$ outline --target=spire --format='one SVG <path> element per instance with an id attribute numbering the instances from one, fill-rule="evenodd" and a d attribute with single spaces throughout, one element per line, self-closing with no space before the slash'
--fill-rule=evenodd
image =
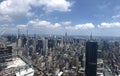
<path id="1" fill-rule="evenodd" d="M 93 40 L 92 36 L 92 32 L 91 31 L 90 40 Z"/>
<path id="2" fill-rule="evenodd" d="M 67 31 L 65 34 L 65 38 L 67 39 Z"/>
<path id="3" fill-rule="evenodd" d="M 65 34 L 65 43 L 67 43 L 68 38 L 67 31 Z"/>
<path id="4" fill-rule="evenodd" d="M 65 32 L 65 36 L 67 36 L 67 32 Z"/>
<path id="5" fill-rule="evenodd" d="M 28 36 L 28 28 L 27 30 L 27 38 Z"/>
<path id="6" fill-rule="evenodd" d="M 18 28 L 17 39 L 19 39 L 20 28 L 19 30 Z"/>
<path id="7" fill-rule="evenodd" d="M 19 35 L 20 29 L 18 29 L 17 36 L 16 47 L 18 47 L 18 45 Z"/>

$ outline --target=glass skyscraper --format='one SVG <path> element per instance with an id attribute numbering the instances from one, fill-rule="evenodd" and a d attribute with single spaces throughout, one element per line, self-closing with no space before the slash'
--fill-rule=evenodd
<path id="1" fill-rule="evenodd" d="M 97 71 L 96 73 L 97 67 L 97 49 L 98 47 L 97 42 L 96 42 L 92 40 L 88 41 L 87 40 L 86 47 L 86 59 L 85 72 L 85 76 L 97 76 Z"/>

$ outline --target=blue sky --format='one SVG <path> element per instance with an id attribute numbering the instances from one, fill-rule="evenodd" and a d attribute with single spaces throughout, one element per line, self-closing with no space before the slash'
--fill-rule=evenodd
<path id="1" fill-rule="evenodd" d="M 89 35 L 92 31 L 93 33 L 93 35 L 102 36 L 120 36 L 120 0 L 18 0 L 0 0 L 0 28 L 2 33 L 2 30 L 7 30 L 4 32 L 9 33 L 16 33 L 17 29 L 21 29 L 21 33 L 26 33 L 26 29 L 27 30 L 32 34 L 36 33 L 37 34 L 55 34 L 62 35 L 66 32 L 68 32 L 69 35 Z"/>

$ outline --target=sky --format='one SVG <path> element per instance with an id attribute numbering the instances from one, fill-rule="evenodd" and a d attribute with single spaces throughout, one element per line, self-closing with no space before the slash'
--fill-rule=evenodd
<path id="1" fill-rule="evenodd" d="M 17 29 L 20 29 L 21 33 L 26 33 L 27 29 L 28 30 L 30 34 L 49 34 L 64 35 L 66 31 L 68 34 L 69 35 L 90 35 L 91 31 L 95 36 L 120 36 L 120 0 L 0 0 L 0 33 L 17 33 Z"/>

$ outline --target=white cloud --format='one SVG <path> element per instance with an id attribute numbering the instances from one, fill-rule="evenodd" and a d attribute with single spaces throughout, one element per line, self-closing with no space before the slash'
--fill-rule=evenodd
<path id="1" fill-rule="evenodd" d="M 51 22 L 43 20 L 41 20 L 35 19 L 37 20 L 32 20 L 28 22 L 28 25 L 32 25 L 34 27 L 46 27 L 51 26 Z"/>
<path id="2" fill-rule="evenodd" d="M 64 22 L 60 22 L 64 25 L 71 25 L 72 22 L 70 21 L 66 21 Z"/>
<path id="3" fill-rule="evenodd" d="M 73 26 L 68 26 L 64 28 L 69 29 L 76 29 L 74 30 L 83 29 L 90 29 L 95 28 L 94 24 L 90 23 L 86 23 L 84 24 L 80 24 Z"/>
<path id="4" fill-rule="evenodd" d="M 26 15 L 26 16 L 31 17 L 35 15 L 34 13 L 30 12 L 29 11 Z"/>
<path id="5" fill-rule="evenodd" d="M 30 11 L 31 7 L 30 6 L 30 0 L 19 0 L 19 2 L 16 0 L 6 0 L 2 2 L 1 1 L 0 8 L 0 14 L 4 20 L 5 17 L 6 19 L 6 15 L 8 19 L 15 19 L 13 20 L 17 19 L 22 18 L 26 16 L 27 16 L 27 15 Z"/>
<path id="6" fill-rule="evenodd" d="M 111 28 L 116 27 L 120 27 L 120 22 L 116 22 L 110 23 L 103 22 L 99 25 L 97 26 L 100 28 Z"/>
<path id="7" fill-rule="evenodd" d="M 27 25 L 17 25 L 16 27 L 20 29 L 26 29 L 27 27 Z"/>
<path id="8" fill-rule="evenodd" d="M 0 15 L 3 17 L 0 17 L 4 19 L 0 20 L 1 21 L 5 19 L 8 19 L 8 21 L 12 21 L 13 18 L 15 20 L 20 18 L 20 19 L 25 17 L 32 16 L 34 15 L 34 11 L 33 13 L 32 8 L 31 6 L 40 7 L 40 9 L 43 8 L 43 10 L 48 12 L 57 11 L 63 12 L 70 11 L 71 3 L 69 1 L 63 0 L 18 0 L 20 1 L 16 0 L 4 0 L 6 1 L 2 1 L 0 4 Z"/>
<path id="9" fill-rule="evenodd" d="M 54 24 L 54 28 L 58 28 L 62 26 L 60 25 L 62 24 L 56 23 Z"/>
<path id="10" fill-rule="evenodd" d="M 91 23 L 87 23 L 85 24 L 79 24 L 75 26 L 75 29 L 90 29 L 96 27 Z"/>
<path id="11" fill-rule="evenodd" d="M 50 21 L 35 19 L 37 20 L 32 20 L 28 22 L 28 25 L 30 25 L 34 28 L 40 28 L 44 27 L 44 29 L 49 28 L 57 28 L 61 27 L 61 24 L 57 23 L 53 23 L 49 22 Z"/>
<path id="12" fill-rule="evenodd" d="M 71 11 L 70 7 L 71 7 L 72 4 L 68 1 L 64 0 L 39 0 L 40 5 L 42 5 L 44 10 L 48 12 L 57 11 L 63 11 L 61 12 Z"/>
<path id="13" fill-rule="evenodd" d="M 69 26 L 64 26 L 63 22 L 62 24 L 60 23 L 53 23 L 49 21 L 36 19 L 37 20 L 33 20 L 29 21 L 27 25 L 30 25 L 34 28 L 40 28 L 44 27 L 44 29 L 49 29 L 53 28 L 51 29 L 61 28 L 71 30 L 85 29 L 91 29 L 95 27 L 94 24 L 90 23 L 80 24 L 74 26 L 68 25 Z M 65 24 L 71 24 L 71 22 L 65 21 Z"/>

